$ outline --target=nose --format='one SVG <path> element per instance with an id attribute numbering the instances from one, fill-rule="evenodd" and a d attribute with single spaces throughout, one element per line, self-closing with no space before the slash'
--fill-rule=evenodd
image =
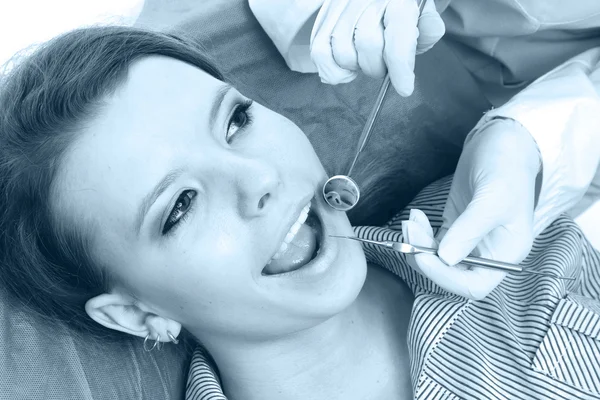
<path id="1" fill-rule="evenodd" d="M 252 160 L 247 160 L 238 164 L 237 169 L 237 179 L 235 180 L 238 194 L 238 206 L 240 215 L 245 218 L 252 218 L 266 214 L 277 200 L 281 184 L 280 175 L 275 167 L 265 162 Z"/>

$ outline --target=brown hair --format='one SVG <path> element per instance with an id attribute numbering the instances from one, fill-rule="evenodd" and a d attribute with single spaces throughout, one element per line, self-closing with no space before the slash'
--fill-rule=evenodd
<path id="1" fill-rule="evenodd" d="M 106 291 L 111 285 L 110 279 L 88 254 L 88 239 L 85 232 L 79 231 L 72 226 L 54 221 L 49 203 L 58 168 L 64 155 L 76 136 L 79 127 L 98 110 L 103 99 L 114 91 L 125 78 L 132 62 L 147 56 L 157 55 L 169 57 L 191 64 L 222 80 L 222 76 L 210 62 L 199 46 L 194 43 L 172 35 L 125 27 L 99 27 L 72 31 L 49 41 L 16 65 L 0 79 L 0 219 L 0 261 L 2 265 L 0 280 L 13 299 L 26 305 L 42 317 L 65 322 L 83 332 L 91 333 L 104 338 L 114 338 L 119 336 L 91 320 L 84 310 L 85 301 Z"/>

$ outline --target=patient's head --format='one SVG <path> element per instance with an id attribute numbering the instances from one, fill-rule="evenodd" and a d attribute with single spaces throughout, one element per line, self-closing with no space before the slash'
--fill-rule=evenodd
<path id="1" fill-rule="evenodd" d="M 44 46 L 12 71 L 3 82 L 0 98 L 2 220 L 0 228 L 3 269 L 1 276 L 13 294 L 47 316 L 71 322 L 82 329 L 103 333 L 101 326 L 143 337 L 178 333 L 182 325 L 199 335 L 243 337 L 259 340 L 304 329 L 331 316 L 348 306 L 361 290 L 365 275 L 365 259 L 357 243 L 329 239 L 328 234 L 351 234 L 351 228 L 345 214 L 328 209 L 318 194 L 326 175 L 307 138 L 292 122 L 252 101 L 227 84 L 195 46 L 167 35 L 124 28 L 96 28 L 69 33 Z"/>

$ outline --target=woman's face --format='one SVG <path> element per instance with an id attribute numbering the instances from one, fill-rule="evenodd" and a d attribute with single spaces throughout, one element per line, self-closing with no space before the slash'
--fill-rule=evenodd
<path id="1" fill-rule="evenodd" d="M 87 124 L 65 158 L 56 188 L 55 210 L 62 219 L 92 233 L 93 241 L 92 256 L 120 282 L 115 292 L 130 292 L 153 313 L 206 333 L 266 337 L 306 328 L 331 316 L 348 306 L 360 292 L 366 273 L 365 259 L 359 244 L 327 237 L 332 234 L 349 235 L 352 231 L 346 215 L 328 208 L 319 194 L 326 177 L 324 170 L 305 135 L 290 120 L 247 99 L 234 89 L 197 68 L 171 58 L 149 57 L 131 66 L 126 82 L 105 103 L 100 113 Z M 307 223 L 298 220 L 310 202 L 311 208 Z"/>

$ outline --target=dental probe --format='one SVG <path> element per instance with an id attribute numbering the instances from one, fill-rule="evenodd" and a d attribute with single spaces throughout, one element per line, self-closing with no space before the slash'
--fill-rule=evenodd
<path id="1" fill-rule="evenodd" d="M 486 268 L 508 272 L 522 272 L 531 274 L 559 279 L 570 280 L 576 280 L 572 277 L 562 277 L 551 274 L 543 273 L 526 269 L 519 265 L 477 257 L 469 256 L 464 258 L 461 262 Z M 405 254 L 429 254 L 437 256 L 438 254 L 436 249 L 392 241 L 378 241 L 348 236 L 342 236 L 330 235 L 328 236 L 339 238 L 350 239 L 366 243 L 369 243 L 389 248 L 395 251 Z"/>

